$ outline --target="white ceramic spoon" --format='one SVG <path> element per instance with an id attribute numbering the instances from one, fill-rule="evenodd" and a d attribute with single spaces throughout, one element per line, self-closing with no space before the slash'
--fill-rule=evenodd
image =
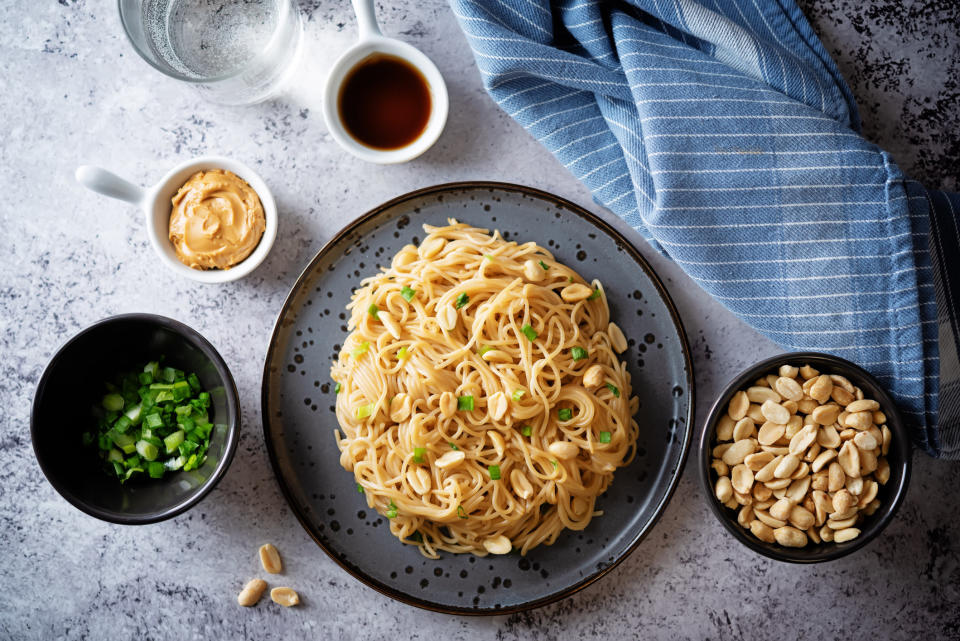
<path id="1" fill-rule="evenodd" d="M 419 156 L 432 146 L 443 132 L 449 109 L 449 98 L 444 80 L 438 69 L 429 58 L 412 45 L 383 35 L 379 27 L 375 13 L 374 0 L 351 0 L 359 24 L 359 40 L 336 61 L 330 71 L 325 84 L 323 102 L 323 115 L 330 133 L 340 146 L 358 158 L 376 163 L 386 164 L 406 162 Z M 411 143 L 398 149 L 382 150 L 364 145 L 351 136 L 343 125 L 339 113 L 339 96 L 343 81 L 355 66 L 376 53 L 400 58 L 421 72 L 427 82 L 431 98 L 431 113 L 423 132 Z"/>
<path id="2" fill-rule="evenodd" d="M 166 266 L 181 276 L 206 283 L 218 283 L 237 280 L 249 274 L 263 261 L 273 245 L 277 234 L 278 220 L 276 207 L 272 194 L 260 176 L 244 164 L 227 158 L 210 156 L 187 161 L 173 168 L 153 187 L 144 189 L 100 167 L 85 165 L 77 168 L 75 176 L 78 183 L 99 194 L 135 205 L 144 212 L 148 235 L 155 252 Z M 243 261 L 228 270 L 202 270 L 192 269 L 178 260 L 175 249 L 168 237 L 168 225 L 172 207 L 171 200 L 182 185 L 196 172 L 210 169 L 224 169 L 232 172 L 247 182 L 259 196 L 265 215 L 265 231 L 256 249 Z"/>

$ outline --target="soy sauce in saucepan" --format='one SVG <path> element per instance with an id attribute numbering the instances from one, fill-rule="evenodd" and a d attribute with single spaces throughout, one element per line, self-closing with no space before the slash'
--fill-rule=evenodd
<path id="1" fill-rule="evenodd" d="M 343 83 L 338 102 L 339 115 L 347 131 L 358 141 L 367 146 L 382 150 L 398 149 L 411 143 L 421 135 L 426 127 L 432 107 L 429 87 L 421 72 L 405 61 L 397 57 L 378 53 L 363 61 L 350 71 Z"/>

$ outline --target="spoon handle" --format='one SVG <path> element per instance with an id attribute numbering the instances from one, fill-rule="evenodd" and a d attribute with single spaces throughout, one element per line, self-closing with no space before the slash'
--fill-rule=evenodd
<path id="1" fill-rule="evenodd" d="M 99 167 L 88 165 L 84 165 L 77 168 L 75 175 L 77 182 L 91 190 L 105 196 L 135 204 L 140 204 L 144 198 L 144 190 L 113 173 Z"/>
<path id="2" fill-rule="evenodd" d="M 351 0 L 354 11 L 358 21 L 360 40 L 364 40 L 382 35 L 376 17 L 374 0 Z"/>

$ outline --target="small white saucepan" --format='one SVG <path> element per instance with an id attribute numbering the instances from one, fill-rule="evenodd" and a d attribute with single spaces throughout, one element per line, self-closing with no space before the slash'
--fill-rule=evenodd
<path id="1" fill-rule="evenodd" d="M 100 194 L 136 205 L 144 212 L 148 235 L 155 252 L 169 269 L 184 277 L 206 283 L 221 283 L 240 279 L 251 273 L 266 257 L 273 245 L 277 234 L 278 219 L 275 201 L 265 182 L 248 166 L 225 157 L 208 156 L 189 160 L 173 168 L 153 187 L 144 189 L 102 168 L 86 165 L 78 167 L 75 174 L 76 180 L 82 185 Z M 178 260 L 175 248 L 169 239 L 169 220 L 172 208 L 171 200 L 183 184 L 197 171 L 220 169 L 232 172 L 247 182 L 260 198 L 265 217 L 265 230 L 256 248 L 247 258 L 229 269 L 198 270 L 189 267 Z"/>

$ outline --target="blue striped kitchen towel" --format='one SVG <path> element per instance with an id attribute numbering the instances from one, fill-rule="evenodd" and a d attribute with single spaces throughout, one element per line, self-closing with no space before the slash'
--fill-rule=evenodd
<path id="1" fill-rule="evenodd" d="M 861 364 L 888 386 L 911 423 L 916 443 L 934 456 L 960 458 L 960 369 L 956 362 L 958 331 L 956 298 L 960 298 L 957 225 L 960 197 L 926 190 L 903 176 L 888 154 L 860 137 L 858 112 L 849 87 L 793 0 L 557 0 L 450 0 L 491 97 L 591 189 L 597 200 L 627 221 L 735 314 L 786 349 L 832 352 Z M 945 342 L 943 364 L 938 346 L 941 334 Z"/>

